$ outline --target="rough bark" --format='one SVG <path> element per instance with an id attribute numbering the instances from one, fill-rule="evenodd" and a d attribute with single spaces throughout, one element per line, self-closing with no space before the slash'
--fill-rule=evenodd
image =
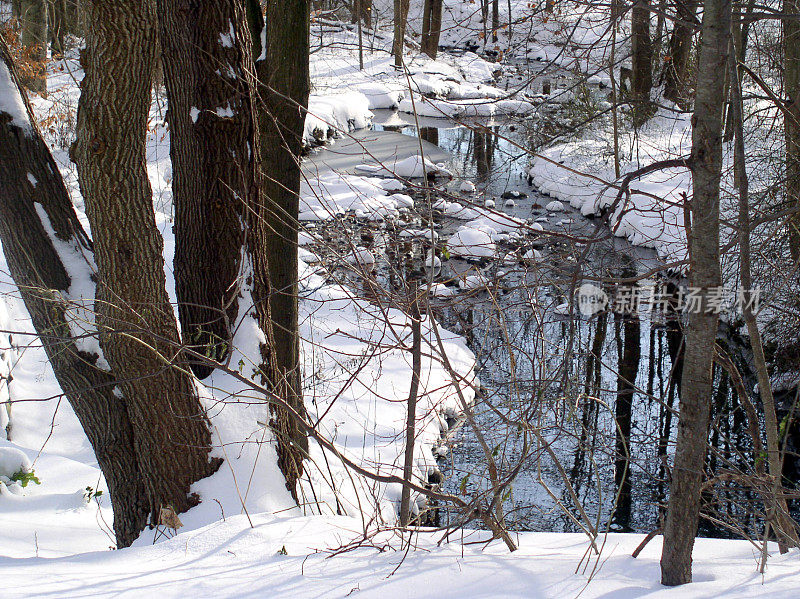
<path id="1" fill-rule="evenodd" d="M 8 79 L 0 72 L 0 99 L 20 98 L 26 105 L 26 115 L 21 119 L 12 118 L 9 109 L 0 104 L 0 238 L 11 275 L 16 283 L 59 383 L 90 441 L 107 484 L 114 512 L 114 528 L 118 546 L 128 546 L 145 526 L 149 510 L 144 485 L 134 451 L 133 431 L 125 400 L 114 393 L 114 378 L 110 373 L 97 367 L 98 356 L 81 349 L 73 336 L 66 313 L 71 280 L 61 256 L 74 254 L 87 256 L 87 261 L 72 260 L 72 269 L 84 269 L 83 277 L 89 277 L 92 248 L 87 235 L 81 228 L 58 168 L 41 136 L 17 78 L 13 75 Z M 10 74 L 14 72 L 10 52 L 0 38 L 0 70 Z"/>
<path id="2" fill-rule="evenodd" d="M 22 0 L 20 8 L 20 20 L 21 24 L 20 39 L 25 52 L 26 66 L 22 81 L 23 85 L 32 91 L 41 94 L 46 94 L 47 90 L 46 83 L 46 69 L 48 34 L 48 19 L 47 0 Z"/>
<path id="3" fill-rule="evenodd" d="M 190 0 L 157 0 L 166 87 L 169 100 L 170 152 L 172 162 L 176 249 L 174 269 L 183 341 L 199 352 L 218 361 L 223 361 L 230 350 L 232 329 L 237 316 L 242 249 L 245 239 L 245 206 L 255 200 L 255 127 L 251 97 L 253 65 L 251 42 L 243 7 L 238 0 L 208 0 L 200 3 Z M 211 367 L 193 363 L 193 371 L 202 379 L 211 373 Z M 221 36 L 230 42 L 220 44 Z"/>
<path id="4" fill-rule="evenodd" d="M 421 51 L 433 59 L 437 58 L 439 42 L 441 31 L 443 0 L 426 0 L 424 7 Z"/>
<path id="5" fill-rule="evenodd" d="M 644 123 L 652 113 L 652 105 L 650 101 L 650 97 L 653 81 L 652 69 L 653 53 L 653 43 L 650 33 L 650 0 L 635 0 L 631 12 L 632 92 L 634 123 L 637 127 Z"/>
<path id="6" fill-rule="evenodd" d="M 694 0 L 678 0 L 676 4 L 677 8 L 677 16 L 669 42 L 664 70 L 664 97 L 684 108 L 688 108 L 690 95 L 688 81 L 688 69 L 698 2 Z"/>
<path id="7" fill-rule="evenodd" d="M 410 0 L 394 0 L 394 22 L 393 37 L 392 54 L 395 59 L 395 68 L 400 69 L 403 64 L 403 53 L 407 20 L 410 4 Z"/>
<path id="8" fill-rule="evenodd" d="M 146 165 L 145 145 L 156 40 L 155 6 L 148 0 L 86 0 L 85 5 L 87 20 L 86 48 L 81 57 L 85 69 L 78 115 L 78 135 L 74 150 L 80 184 L 92 230 L 98 275 L 96 317 L 101 332 L 100 345 L 126 399 L 133 428 L 135 452 L 145 483 L 152 524 L 157 524 L 161 507 L 171 506 L 178 514 L 199 503 L 197 496 L 190 493 L 190 485 L 217 470 L 219 459 L 209 460 L 211 437 L 206 417 L 178 348 L 179 338 L 175 318 L 166 292 L 163 256 L 163 241 L 156 226 Z"/>
<path id="9" fill-rule="evenodd" d="M 298 290 L 298 239 L 299 195 L 301 178 L 300 157 L 310 90 L 309 57 L 310 6 L 308 0 L 271 0 L 266 4 L 265 34 L 266 46 L 256 62 L 258 82 L 258 114 L 262 169 L 261 198 L 254 225 L 256 247 L 252 252 L 255 279 L 253 296 L 262 330 L 272 332 L 272 346 L 262 345 L 265 368 L 271 370 L 276 391 L 300 414 L 304 414 L 299 355 Z M 308 450 L 308 442 L 303 430 L 287 411 L 273 405 L 273 428 L 277 433 L 279 465 L 286 478 L 287 489 L 296 497 L 296 483 L 303 471 L 302 461 Z"/>
<path id="10" fill-rule="evenodd" d="M 686 349 L 683 366 L 678 429 L 668 508 L 664 531 L 664 543 L 661 561 L 662 583 L 670 586 L 692 582 L 691 556 L 699 518 L 701 484 L 706 453 L 712 385 L 712 367 L 719 315 L 707 306 L 708 293 L 721 285 L 719 238 L 719 209 L 726 71 L 731 34 L 731 0 L 705 0 L 693 127 L 691 164 L 694 190 L 691 202 L 692 221 L 689 236 L 689 287 L 699 289 L 703 305 L 689 314 L 685 340 Z"/>
<path id="11" fill-rule="evenodd" d="M 787 18 L 782 20 L 784 43 L 784 83 L 787 112 L 784 116 L 784 122 L 786 146 L 786 202 L 800 210 L 800 21 L 796 18 Z M 794 260 L 800 260 L 800 215 L 795 215 L 790 224 L 790 248 Z M 800 0 L 784 0 L 783 13 L 795 16 L 800 14 Z"/>

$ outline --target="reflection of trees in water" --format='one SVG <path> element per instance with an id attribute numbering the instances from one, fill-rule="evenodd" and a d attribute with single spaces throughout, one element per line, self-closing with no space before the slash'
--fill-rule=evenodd
<path id="1" fill-rule="evenodd" d="M 657 528 L 668 485 L 664 462 L 677 421 L 672 412 L 678 403 L 682 338 L 676 314 L 598 314 L 591 319 L 568 324 L 564 319 L 538 319 L 522 308 L 519 291 L 489 299 L 472 299 L 438 312 L 444 325 L 466 336 L 480 363 L 480 377 L 486 389 L 476 412 L 498 448 L 499 462 L 510 470 L 520 458 L 519 432 L 510 423 L 524 421 L 540 427 L 554 449 L 586 511 L 614 529 L 647 532 Z M 565 505 L 572 509 L 569 493 L 543 452 L 533 451 L 515 484 L 506 509 L 517 528 L 540 530 L 577 530 L 541 489 L 539 474 Z M 710 433 L 709 472 L 734 469 L 745 473 L 754 460 L 743 411 L 722 369 L 715 373 L 714 427 Z M 757 507 L 750 492 L 736 485 L 729 485 L 706 497 L 705 512 L 711 517 L 755 526 L 752 513 Z M 468 430 L 462 431 L 450 465 L 449 484 L 458 486 L 469 472 L 468 484 L 480 486 L 483 475 L 480 454 L 472 448 Z M 574 338 L 575 367 L 570 369 L 572 397 L 553 381 L 563 368 L 564 342 Z M 707 519 L 700 530 L 711 536 L 733 536 L 724 526 Z M 571 325 L 577 330 L 573 337 L 566 332 Z M 550 351 L 541 352 L 541 339 Z"/>

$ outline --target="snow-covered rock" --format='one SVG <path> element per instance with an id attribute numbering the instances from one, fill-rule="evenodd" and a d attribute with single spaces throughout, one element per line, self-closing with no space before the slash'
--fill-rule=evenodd
<path id="1" fill-rule="evenodd" d="M 448 241 L 448 249 L 452 256 L 466 258 L 477 258 L 490 257 L 494 255 L 496 246 L 490 235 L 481 230 L 467 227 L 461 227 Z"/>

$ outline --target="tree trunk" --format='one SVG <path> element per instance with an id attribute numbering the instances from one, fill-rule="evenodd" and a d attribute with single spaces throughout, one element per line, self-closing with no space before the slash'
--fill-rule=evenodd
<path id="1" fill-rule="evenodd" d="M 351 22 L 355 24 L 360 20 L 364 27 L 368 28 L 372 28 L 372 0 L 352 0 L 351 18 Z"/>
<path id="2" fill-rule="evenodd" d="M 65 47 L 66 23 L 67 10 L 66 7 L 67 0 L 48 0 L 49 31 L 50 41 L 53 53 L 63 54 Z"/>
<path id="3" fill-rule="evenodd" d="M 144 484 L 135 455 L 133 431 L 125 400 L 114 393 L 114 376 L 97 366 L 99 356 L 80 347 L 71 330 L 66 309 L 80 306 L 81 298 L 73 298 L 75 303 L 70 306 L 68 294 L 72 275 L 88 281 L 91 275 L 91 243 L 80 225 L 57 166 L 41 136 L 16 76 L 6 79 L 0 73 L 0 237 L 10 272 L 21 294 L 57 379 L 91 444 L 107 484 L 113 508 L 116 540 L 119 547 L 130 545 L 146 525 L 149 508 Z M 10 52 L 0 37 L 0 70 L 14 73 Z M 5 103 L 15 103 L 17 98 L 26 104 L 26 111 L 19 115 Z M 70 259 L 71 272 L 67 272 L 61 255 Z M 87 260 L 74 259 L 83 255 Z"/>
<path id="4" fill-rule="evenodd" d="M 259 99 L 258 114 L 262 164 L 263 170 L 261 204 L 256 212 L 255 237 L 258 246 L 252 255 L 255 277 L 254 299 L 263 331 L 272 329 L 273 347 L 262 346 L 265 367 L 272 369 L 277 393 L 286 399 L 298 413 L 304 414 L 299 355 L 298 290 L 298 237 L 299 197 L 301 177 L 300 158 L 310 90 L 309 49 L 310 4 L 308 0 L 270 0 L 267 4 L 265 35 L 266 45 L 256 63 Z M 279 464 L 287 480 L 287 487 L 296 499 L 296 483 L 303 471 L 302 461 L 308 450 L 307 438 L 288 412 L 273 406 L 273 427 L 277 434 Z"/>
<path id="5" fill-rule="evenodd" d="M 653 80 L 652 72 L 653 56 L 653 44 L 650 34 L 650 0 L 636 0 L 631 11 L 632 88 L 634 123 L 637 127 L 644 123 L 652 114 L 652 106 L 650 100 L 650 96 Z"/>
<path id="6" fill-rule="evenodd" d="M 161 507 L 171 506 L 178 514 L 197 504 L 200 498 L 190 492 L 190 485 L 216 471 L 221 460 L 209 458 L 211 437 L 206 417 L 178 347 L 179 337 L 173 311 L 166 292 L 163 256 L 163 240 L 156 226 L 146 165 L 145 143 L 151 99 L 151 82 L 155 58 L 156 25 L 154 4 L 148 0 L 86 0 L 87 34 L 82 60 L 85 68 L 78 114 L 77 139 L 74 150 L 80 184 L 92 230 L 99 278 L 95 308 L 101 347 L 128 403 L 137 458 L 145 483 L 152 524 L 158 524 Z"/>
<path id="7" fill-rule="evenodd" d="M 209 0 L 199 3 L 188 0 L 158 0 L 158 8 L 166 87 L 169 101 L 170 153 L 172 161 L 176 248 L 174 270 L 183 340 L 200 353 L 222 362 L 230 350 L 232 330 L 237 318 L 242 248 L 245 241 L 245 231 L 242 225 L 246 206 L 255 202 L 255 127 L 251 95 L 253 66 L 252 47 L 243 8 L 238 0 Z M 205 365 L 193 364 L 192 369 L 202 379 L 213 370 Z M 220 44 L 221 34 L 230 42 Z"/>
<path id="8" fill-rule="evenodd" d="M 443 0 L 426 0 L 424 8 L 421 51 L 433 59 L 437 58 L 439 42 L 441 31 Z"/>
<path id="9" fill-rule="evenodd" d="M 662 584 L 670 586 L 692 582 L 691 556 L 698 524 L 700 504 L 700 490 L 706 454 L 712 384 L 712 367 L 719 314 L 709 307 L 708 298 L 721 284 L 719 238 L 719 211 L 725 78 L 731 34 L 730 22 L 731 12 L 730 0 L 705 0 L 693 127 L 691 166 L 693 177 L 693 196 L 691 202 L 692 223 L 689 234 L 690 270 L 690 287 L 698 290 L 703 304 L 689 314 L 685 340 L 686 350 L 684 358 L 677 438 L 661 562 Z"/>
<path id="10" fill-rule="evenodd" d="M 498 39 L 498 33 L 500 28 L 499 9 L 499 0 L 492 0 L 492 41 L 497 43 Z"/>
<path id="11" fill-rule="evenodd" d="M 729 59 L 731 84 L 730 115 L 735 142 L 734 151 L 734 172 L 739 194 L 739 219 L 740 271 L 741 289 L 743 294 L 742 309 L 751 347 L 764 414 L 769 472 L 773 478 L 771 493 L 765 497 L 766 513 L 777 536 L 781 553 L 786 553 L 789 546 L 798 546 L 797 532 L 789 512 L 783 485 L 782 461 L 780 453 L 779 425 L 761 336 L 751 302 L 751 292 L 753 285 L 751 269 L 749 198 L 749 182 L 746 166 L 746 154 L 744 137 L 742 87 L 737 61 L 738 52 L 732 52 Z M 756 460 L 760 460 L 761 456 L 756 455 Z M 733 50 L 739 46 L 734 43 Z"/>
<path id="12" fill-rule="evenodd" d="M 669 99 L 685 109 L 689 104 L 688 67 L 696 19 L 697 0 L 677 0 L 677 16 L 669 42 L 664 73 L 665 80 L 664 93 L 665 98 Z"/>
<path id="13" fill-rule="evenodd" d="M 800 210 L 800 21 L 796 18 L 787 18 L 782 20 L 784 43 L 784 84 L 787 112 L 784 116 L 784 122 L 786 146 L 786 196 L 788 204 Z M 795 261 L 800 260 L 800 215 L 795 215 L 790 222 L 790 245 L 792 256 Z M 783 13 L 795 17 L 800 13 L 800 0 L 784 0 Z"/>
<path id="14" fill-rule="evenodd" d="M 47 45 L 48 41 L 48 19 L 47 0 L 22 0 L 20 10 L 21 31 L 20 36 L 22 45 L 26 53 L 26 67 L 22 83 L 30 90 L 43 95 L 47 94 L 46 77 Z"/>
<path id="15" fill-rule="evenodd" d="M 410 0 L 394 0 L 394 29 L 392 50 L 392 54 L 395 58 L 395 68 L 400 69 L 403 63 L 403 53 L 407 20 L 410 4 Z"/>

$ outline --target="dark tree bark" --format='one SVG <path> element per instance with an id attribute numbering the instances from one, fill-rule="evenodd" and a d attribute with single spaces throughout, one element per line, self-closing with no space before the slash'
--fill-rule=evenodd
<path id="1" fill-rule="evenodd" d="M 26 53 L 27 65 L 26 72 L 23 77 L 23 85 L 32 91 L 41 94 L 47 94 L 46 79 L 46 69 L 48 34 L 48 19 L 47 0 L 22 0 L 20 7 L 20 16 L 21 28 L 20 37 L 22 45 Z"/>
<path id="2" fill-rule="evenodd" d="M 492 41 L 497 43 L 498 39 L 498 33 L 500 28 L 499 9 L 499 0 L 492 0 Z"/>
<path id="3" fill-rule="evenodd" d="M 372 28 L 372 0 L 352 0 L 351 22 L 355 24 L 360 20 L 364 27 L 368 28 Z"/>
<path id="4" fill-rule="evenodd" d="M 421 51 L 433 59 L 437 58 L 439 42 L 441 31 L 443 0 L 426 0 L 424 6 Z"/>
<path id="5" fill-rule="evenodd" d="M 634 104 L 634 124 L 638 126 L 644 123 L 652 114 L 652 105 L 650 101 L 650 97 L 653 81 L 652 69 L 653 61 L 653 43 L 650 33 L 650 0 L 635 0 L 631 12 L 632 90 L 632 97 Z"/>
<path id="6" fill-rule="evenodd" d="M 172 162 L 176 247 L 174 269 L 183 341 L 214 360 L 223 361 L 230 350 L 232 329 L 237 317 L 242 248 L 245 241 L 245 206 L 255 202 L 255 126 L 251 98 L 253 65 L 252 46 L 243 7 L 239 0 L 158 0 L 158 7 L 166 89 L 169 100 L 170 152 Z M 206 365 L 192 364 L 193 370 L 202 379 L 213 370 Z M 220 44 L 220 34 L 229 42 Z"/>
<path id="7" fill-rule="evenodd" d="M 784 83 L 787 111 L 784 117 L 786 148 L 786 191 L 787 203 L 800 210 L 800 22 L 795 18 L 787 18 L 782 20 L 784 43 Z M 790 246 L 793 259 L 800 260 L 800 215 L 796 215 L 792 220 L 790 226 Z M 783 13 L 796 16 L 800 13 L 800 0 L 784 0 Z"/>
<path id="8" fill-rule="evenodd" d="M 67 0 L 48 0 L 49 30 L 49 37 L 53 53 L 63 54 L 65 47 L 65 37 L 67 30 L 66 20 L 67 16 Z"/>
<path id="9" fill-rule="evenodd" d="M 272 332 L 273 346 L 262 345 L 265 368 L 271 371 L 276 393 L 285 398 L 298 413 L 304 414 L 299 356 L 298 289 L 298 237 L 299 197 L 301 177 L 300 160 L 310 89 L 309 52 L 310 5 L 308 0 L 269 0 L 266 7 L 265 32 L 266 48 L 262 48 L 256 63 L 258 82 L 258 113 L 262 169 L 261 198 L 253 228 L 257 246 L 252 252 L 255 279 L 253 296 L 262 330 Z M 279 464 L 287 480 L 287 487 L 296 498 L 296 483 L 303 471 L 302 461 L 308 450 L 307 438 L 288 412 L 273 405 L 273 428 L 277 434 Z"/>
<path id="10" fill-rule="evenodd" d="M 179 338 L 174 315 L 166 291 L 162 252 L 164 244 L 155 223 L 150 185 L 146 170 L 145 144 L 156 43 L 155 6 L 148 0 L 86 0 L 87 29 L 86 48 L 81 58 L 85 68 L 78 114 L 78 135 L 74 150 L 80 184 L 92 230 L 98 274 L 96 320 L 100 329 L 100 345 L 126 398 L 133 429 L 135 451 L 145 484 L 151 523 L 157 524 L 161 507 L 171 506 L 179 514 L 198 503 L 198 497 L 190 492 L 190 485 L 214 472 L 219 466 L 219 459 L 209 459 L 211 439 L 208 423 L 178 346 Z"/>
<path id="11" fill-rule="evenodd" d="M 689 107 L 689 98 L 688 69 L 692 43 L 696 20 L 696 14 L 698 2 L 694 0 L 676 0 L 677 16 L 669 42 L 664 70 L 664 97 L 684 108 Z"/>
<path id="12" fill-rule="evenodd" d="M 395 59 L 395 68 L 400 69 L 403 63 L 403 51 L 408 14 L 410 6 L 410 0 L 394 0 L 394 22 L 393 37 L 392 54 Z"/>
<path id="13" fill-rule="evenodd" d="M 0 98 L 19 100 L 25 103 L 25 114 L 16 114 L 0 100 L 0 238 L 11 274 L 18 287 L 57 379 L 89 439 L 107 483 L 114 513 L 114 528 L 118 546 L 128 546 L 146 525 L 149 509 L 144 483 L 135 457 L 133 432 L 125 400 L 114 393 L 114 376 L 97 366 L 98 355 L 81 349 L 73 336 L 66 313 L 69 301 L 68 292 L 72 281 L 62 261 L 62 253 L 85 255 L 87 261 L 71 260 L 74 269 L 84 269 L 82 278 L 89 278 L 92 247 L 78 220 L 57 166 L 41 136 L 16 75 L 7 80 L 0 75 Z M 0 71 L 14 72 L 10 52 L 0 38 Z"/>
<path id="14" fill-rule="evenodd" d="M 685 337 L 686 352 L 684 358 L 677 439 L 661 561 L 662 583 L 669 586 L 692 582 L 691 556 L 698 524 L 701 486 L 707 443 L 712 385 L 712 367 L 719 316 L 708 304 L 708 295 L 721 285 L 719 238 L 719 212 L 723 122 L 727 62 L 731 36 L 731 0 L 705 0 L 693 127 L 691 164 L 694 190 L 691 205 L 692 222 L 689 233 L 690 272 L 689 277 L 691 287 L 699 290 L 702 301 L 700 308 L 690 312 Z"/>

